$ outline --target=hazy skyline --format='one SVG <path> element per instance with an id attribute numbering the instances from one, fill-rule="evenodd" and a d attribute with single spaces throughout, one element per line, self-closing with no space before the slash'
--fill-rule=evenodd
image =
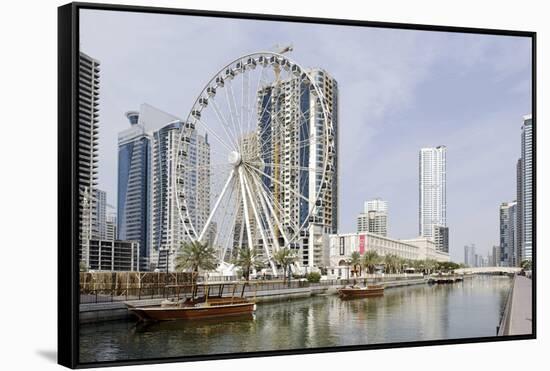
<path id="1" fill-rule="evenodd" d="M 516 192 L 516 162 L 520 154 L 520 131 L 523 115 L 531 113 L 531 42 L 528 38 L 294 23 L 235 20 L 216 18 L 83 10 L 80 19 L 80 50 L 101 61 L 100 95 L 99 188 L 107 192 L 109 204 L 116 204 L 117 134 L 130 126 L 123 113 L 147 103 L 182 118 L 187 116 L 192 103 L 205 84 L 219 68 L 243 54 L 271 49 L 277 44 L 293 43 L 294 51 L 288 56 L 304 66 L 323 68 L 339 82 L 339 118 L 340 232 L 355 232 L 356 217 L 362 210 L 364 200 L 379 197 L 389 202 L 389 238 L 412 238 L 418 235 L 418 155 L 420 148 L 447 145 L 447 212 L 452 260 L 463 261 L 463 245 L 475 242 L 478 252 L 484 253 L 499 242 L 499 203 L 514 200 Z"/>

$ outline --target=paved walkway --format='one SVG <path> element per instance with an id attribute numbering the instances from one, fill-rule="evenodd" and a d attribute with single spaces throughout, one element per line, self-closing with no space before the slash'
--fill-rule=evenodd
<path id="1" fill-rule="evenodd" d="M 511 335 L 532 334 L 532 280 L 522 276 L 516 276 L 511 301 L 509 324 L 508 330 L 506 335 Z"/>

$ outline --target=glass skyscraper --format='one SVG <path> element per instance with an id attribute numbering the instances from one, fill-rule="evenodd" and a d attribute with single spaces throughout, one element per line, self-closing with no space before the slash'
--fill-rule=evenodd
<path id="1" fill-rule="evenodd" d="M 149 270 L 149 238 L 150 220 L 149 216 L 150 194 L 150 173 L 151 137 L 147 134 L 144 126 L 139 121 L 139 112 L 132 111 L 125 114 L 132 127 L 120 133 L 118 139 L 118 186 L 117 209 L 117 239 L 139 241 L 139 250 L 140 270 Z"/>
<path id="2" fill-rule="evenodd" d="M 193 226 L 197 229 L 201 229 L 209 215 L 210 197 L 210 152 L 207 138 L 194 133 L 188 139 L 191 144 L 185 168 L 177 166 L 178 141 L 183 123 L 181 119 L 143 103 L 139 110 L 126 113 L 131 128 L 119 133 L 117 232 L 118 239 L 140 241 L 140 270 L 149 270 L 153 268 L 173 270 L 175 258 L 183 241 L 187 238 L 176 200 L 176 177 L 185 178 L 185 200 Z M 202 171 L 196 171 L 198 166 Z"/>

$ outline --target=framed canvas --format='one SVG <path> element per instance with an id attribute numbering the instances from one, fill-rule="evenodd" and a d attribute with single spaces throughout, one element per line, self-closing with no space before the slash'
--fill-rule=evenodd
<path id="1" fill-rule="evenodd" d="M 536 338 L 536 32 L 453 27 L 83 3 L 71 3 L 58 8 L 58 130 L 59 144 L 58 363 L 73 368 L 250 357 L 526 339 Z"/>

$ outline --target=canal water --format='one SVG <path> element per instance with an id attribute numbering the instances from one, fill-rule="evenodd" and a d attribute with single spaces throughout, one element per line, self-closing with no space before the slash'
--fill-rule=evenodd
<path id="1" fill-rule="evenodd" d="M 358 299 L 343 301 L 334 295 L 320 296 L 295 300 L 258 304 L 255 316 L 189 321 L 176 321 L 141 325 L 128 321 L 115 321 L 80 326 L 80 362 L 90 362 L 188 356 L 197 355 L 336 346 L 493 336 L 513 280 L 504 276 L 477 276 L 459 283 L 444 285 L 420 285 L 387 289 L 383 297 Z"/>

